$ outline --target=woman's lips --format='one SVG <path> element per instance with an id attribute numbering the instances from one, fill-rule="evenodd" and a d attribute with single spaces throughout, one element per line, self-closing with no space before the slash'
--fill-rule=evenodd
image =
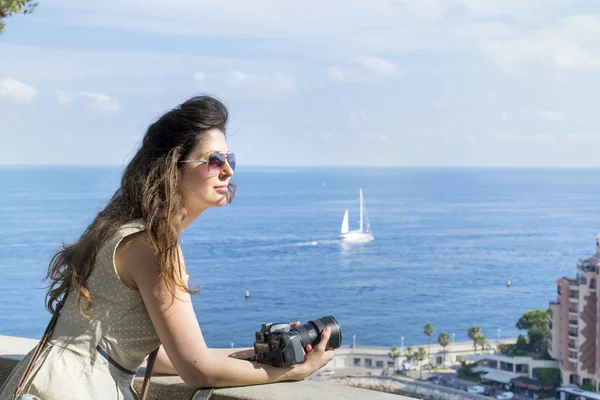
<path id="1" fill-rule="evenodd" d="M 223 186 L 219 186 L 215 187 L 215 190 L 220 193 L 225 194 L 228 192 L 228 186 L 226 185 L 221 185 Z"/>

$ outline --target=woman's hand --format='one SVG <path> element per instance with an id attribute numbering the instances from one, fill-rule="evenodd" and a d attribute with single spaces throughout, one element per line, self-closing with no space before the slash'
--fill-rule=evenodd
<path id="1" fill-rule="evenodd" d="M 302 378 L 309 376 L 329 363 L 333 358 L 335 354 L 335 350 L 325 350 L 331 334 L 331 329 L 327 327 L 323 329 L 320 342 L 313 348 L 310 344 L 306 347 L 306 352 L 303 364 L 298 365 L 299 372 Z"/>

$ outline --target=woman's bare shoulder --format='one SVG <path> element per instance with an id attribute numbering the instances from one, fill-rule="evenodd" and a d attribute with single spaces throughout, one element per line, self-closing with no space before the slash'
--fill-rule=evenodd
<path id="1" fill-rule="evenodd" d="M 160 262 L 145 232 L 138 232 L 126 237 L 120 242 L 115 251 L 115 267 L 120 278 L 128 287 L 137 289 L 137 286 L 135 277 L 140 273 L 159 274 L 160 270 L 159 266 Z"/>

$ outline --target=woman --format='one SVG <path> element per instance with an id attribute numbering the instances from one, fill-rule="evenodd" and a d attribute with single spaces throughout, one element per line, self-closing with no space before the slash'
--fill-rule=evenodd
<path id="1" fill-rule="evenodd" d="M 158 373 L 177 374 L 192 388 L 236 386 L 302 379 L 324 366 L 333 358 L 334 352 L 325 348 L 330 335 L 329 328 L 324 331 L 320 342 L 313 350 L 308 346 L 304 363 L 286 368 L 278 368 L 245 360 L 253 354 L 252 350 L 207 348 L 189 296 L 200 292 L 187 287 L 188 277 L 179 242 L 180 233 L 206 209 L 225 205 L 233 199 L 235 187 L 231 182 L 235 166 L 234 154 L 229 152 L 225 137 L 228 114 L 226 107 L 214 98 L 203 96 L 192 98 L 165 114 L 149 127 L 140 148 L 124 171 L 120 187 L 105 208 L 97 216 L 76 243 L 64 247 L 51 260 L 46 279 L 50 281 L 46 307 L 55 314 L 60 300 L 68 294 L 52 335 L 25 387 L 25 392 L 46 399 L 136 399 L 132 384 L 135 372 L 149 354 L 160 346 L 154 369 Z M 11 398 L 31 352 L 15 369 L 0 391 L 0 400 Z"/>

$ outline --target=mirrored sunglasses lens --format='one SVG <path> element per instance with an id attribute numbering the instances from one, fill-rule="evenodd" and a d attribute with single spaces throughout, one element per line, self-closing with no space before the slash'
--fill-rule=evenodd
<path id="1" fill-rule="evenodd" d="M 208 166 L 209 170 L 218 170 L 222 168 L 223 168 L 226 158 L 224 154 L 222 153 L 218 153 L 211 155 L 208 159 Z"/>
<path id="2" fill-rule="evenodd" d="M 234 170 L 235 170 L 236 163 L 235 154 L 233 153 L 229 153 L 228 157 L 228 161 L 229 165 L 233 171 Z"/>

